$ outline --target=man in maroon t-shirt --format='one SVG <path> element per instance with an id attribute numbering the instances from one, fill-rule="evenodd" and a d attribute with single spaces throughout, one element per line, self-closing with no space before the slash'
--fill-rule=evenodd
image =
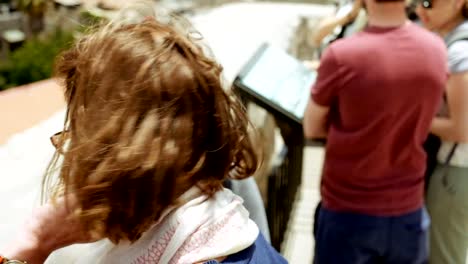
<path id="1" fill-rule="evenodd" d="M 370 24 L 364 31 L 353 36 L 336 42 L 327 48 L 322 58 L 317 81 L 312 90 L 312 95 L 304 117 L 304 133 L 307 138 L 327 137 L 326 154 L 321 187 L 322 207 L 318 212 L 318 220 L 316 234 L 316 264 L 399 263 L 427 263 L 427 229 L 429 221 L 423 206 L 423 197 L 425 162 L 423 143 L 427 136 L 431 121 L 438 108 L 447 77 L 446 53 L 443 41 L 431 33 L 408 21 L 406 17 L 404 0 L 365 0 Z"/>

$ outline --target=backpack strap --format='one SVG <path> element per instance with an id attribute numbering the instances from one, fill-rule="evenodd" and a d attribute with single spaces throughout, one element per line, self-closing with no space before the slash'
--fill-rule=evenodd
<path id="1" fill-rule="evenodd" d="M 453 157 L 458 146 L 458 143 L 454 143 L 454 144 L 451 149 L 444 163 L 444 165 L 450 165 L 450 163 Z"/>
<path id="2" fill-rule="evenodd" d="M 465 30 L 457 32 L 451 36 L 447 39 L 447 47 L 449 47 L 455 43 L 456 42 L 462 40 L 468 40 L 468 30 Z"/>

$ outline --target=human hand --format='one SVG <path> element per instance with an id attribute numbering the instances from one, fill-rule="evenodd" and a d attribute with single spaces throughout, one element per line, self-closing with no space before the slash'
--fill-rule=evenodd
<path id="1" fill-rule="evenodd" d="M 87 243 L 96 241 L 100 238 L 92 235 L 89 231 L 85 230 L 74 215 L 77 208 L 76 203 L 73 199 L 68 199 L 60 198 L 54 203 L 48 203 L 34 210 L 31 218 L 27 221 L 17 237 L 9 246 L 6 250 L 1 252 L 8 258 L 26 261 L 30 264 L 43 263 L 52 252 L 60 248 L 79 243 Z"/>
<path id="2" fill-rule="evenodd" d="M 351 10 L 346 16 L 345 19 L 345 24 L 350 23 L 355 20 L 357 16 L 358 16 L 360 11 L 363 6 L 363 0 L 354 0 L 352 9 Z"/>
<path id="3" fill-rule="evenodd" d="M 312 71 L 316 71 L 319 67 L 320 63 L 320 61 L 316 60 L 305 60 L 307 61 L 303 61 L 303 65 L 307 68 Z"/>

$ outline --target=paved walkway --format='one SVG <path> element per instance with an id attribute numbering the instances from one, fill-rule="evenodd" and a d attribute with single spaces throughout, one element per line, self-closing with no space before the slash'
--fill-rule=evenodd
<path id="1" fill-rule="evenodd" d="M 324 155 L 324 149 L 321 147 L 307 147 L 304 149 L 303 176 L 301 188 L 294 206 L 287 232 L 282 247 L 282 253 L 292 264 L 312 264 L 314 242 L 312 233 L 313 221 L 313 217 L 316 206 L 320 198 L 319 191 L 319 183 Z"/>

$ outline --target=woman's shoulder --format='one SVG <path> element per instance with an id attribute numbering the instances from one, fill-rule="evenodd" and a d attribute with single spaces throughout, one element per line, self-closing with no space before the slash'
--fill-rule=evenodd
<path id="1" fill-rule="evenodd" d="M 459 73 L 468 71 L 468 21 L 461 24 L 452 31 L 445 39 L 446 43 L 448 46 L 448 62 L 451 73 Z"/>
<path id="2" fill-rule="evenodd" d="M 237 253 L 231 255 L 223 261 L 222 260 L 221 264 L 284 264 L 288 263 L 265 239 L 261 232 L 253 245 Z M 219 264 L 219 262 L 215 261 L 209 261 L 204 264 Z"/>
<path id="3" fill-rule="evenodd" d="M 451 45 L 448 48 L 448 62 L 451 74 L 452 73 L 459 73 L 468 71 L 468 39 L 464 39 L 455 42 Z"/>

